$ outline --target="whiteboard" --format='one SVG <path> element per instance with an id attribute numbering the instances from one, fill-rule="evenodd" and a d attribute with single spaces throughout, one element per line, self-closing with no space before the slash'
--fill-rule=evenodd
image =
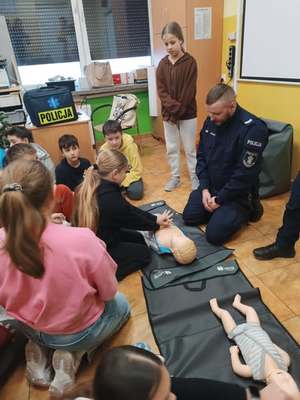
<path id="1" fill-rule="evenodd" d="M 289 82 L 300 82 L 300 0 L 244 0 L 241 51 L 240 78 L 242 79 Z"/>

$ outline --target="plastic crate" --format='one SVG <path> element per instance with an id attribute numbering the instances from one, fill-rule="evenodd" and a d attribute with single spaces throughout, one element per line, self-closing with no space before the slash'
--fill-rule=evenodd
<path id="1" fill-rule="evenodd" d="M 17 110 L 9 112 L 5 112 L 5 113 L 7 117 L 7 122 L 12 125 L 14 125 L 25 124 L 26 120 L 26 114 L 24 110 L 22 109 L 17 109 Z"/>

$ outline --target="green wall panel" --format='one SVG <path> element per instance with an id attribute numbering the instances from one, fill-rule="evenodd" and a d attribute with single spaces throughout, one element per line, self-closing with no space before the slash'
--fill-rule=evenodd
<path id="1" fill-rule="evenodd" d="M 138 122 L 139 126 L 140 134 L 145 134 L 152 133 L 152 123 L 151 119 L 149 115 L 148 91 L 143 92 L 133 93 L 139 98 L 140 102 L 138 108 Z M 92 111 L 97 107 L 104 104 L 112 104 L 113 96 L 108 96 L 104 97 L 94 98 L 87 99 L 87 104 L 91 105 Z M 110 108 L 107 107 L 96 112 L 94 119 L 94 126 L 104 123 L 108 118 L 110 113 Z M 96 139 L 99 140 L 103 139 L 102 133 L 96 132 Z M 126 133 L 136 134 L 136 128 L 126 130 Z"/>

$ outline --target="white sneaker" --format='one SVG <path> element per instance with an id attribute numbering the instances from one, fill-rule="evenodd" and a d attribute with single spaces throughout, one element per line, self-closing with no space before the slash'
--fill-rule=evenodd
<path id="1" fill-rule="evenodd" d="M 42 347 L 35 343 L 29 340 L 25 347 L 26 369 L 26 377 L 30 383 L 36 386 L 45 387 L 49 387 L 52 379 L 52 371 L 51 367 L 48 363 L 48 359 L 49 349 Z"/>
<path id="2" fill-rule="evenodd" d="M 63 350 L 55 350 L 52 360 L 52 364 L 55 374 L 54 378 L 49 388 L 49 391 L 53 397 L 59 397 L 63 395 L 65 391 L 73 387 L 75 383 L 75 376 L 80 364 L 84 352 L 71 352 Z"/>
<path id="3" fill-rule="evenodd" d="M 166 184 L 164 189 L 166 192 L 170 192 L 174 190 L 174 189 L 180 185 L 180 178 L 178 177 L 171 177 L 171 178 Z"/>

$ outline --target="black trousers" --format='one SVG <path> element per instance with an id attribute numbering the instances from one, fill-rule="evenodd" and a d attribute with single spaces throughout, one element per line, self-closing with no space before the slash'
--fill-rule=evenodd
<path id="1" fill-rule="evenodd" d="M 122 280 L 128 275 L 144 267 L 149 264 L 151 255 L 148 246 L 147 246 L 143 237 L 139 232 L 124 229 L 121 232 L 121 241 L 118 245 L 108 248 L 109 253 L 116 263 L 117 263 L 118 267 L 116 275 L 118 281 Z"/>
<path id="2" fill-rule="evenodd" d="M 300 170 L 293 184 L 290 197 L 285 210 L 283 218 L 283 225 L 279 230 L 277 236 L 276 243 L 281 247 L 294 247 L 295 243 L 299 239 L 300 225 Z"/>
<path id="3" fill-rule="evenodd" d="M 250 208 L 234 201 L 229 202 L 221 206 L 212 213 L 208 212 L 204 207 L 202 203 L 202 191 L 198 189 L 190 193 L 188 201 L 183 212 L 183 218 L 186 225 L 194 225 L 207 224 L 206 231 L 206 237 L 209 242 L 216 245 L 221 245 L 225 242 L 243 226 L 248 223 L 250 215 Z"/>
<path id="4" fill-rule="evenodd" d="M 208 399 L 217 400 L 246 400 L 246 390 L 243 388 L 235 384 L 231 384 L 198 378 L 179 378 L 171 377 L 171 384 L 172 392 L 177 396 L 177 400 L 204 400 Z"/>

